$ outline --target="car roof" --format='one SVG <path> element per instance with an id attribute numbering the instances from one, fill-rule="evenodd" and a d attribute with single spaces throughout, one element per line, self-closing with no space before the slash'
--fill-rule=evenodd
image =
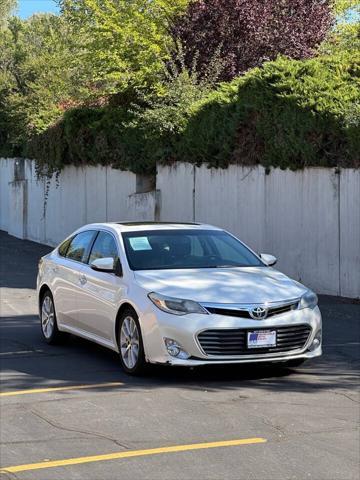
<path id="1" fill-rule="evenodd" d="M 112 222 L 96 223 L 87 225 L 82 227 L 81 230 L 89 228 L 100 228 L 98 229 L 109 227 L 119 232 L 131 232 L 144 231 L 167 230 L 179 230 L 183 229 L 190 230 L 204 230 L 202 229 L 211 230 L 221 230 L 220 228 L 205 224 L 197 223 L 175 222 L 160 222 L 142 221 L 144 222 L 135 221 L 133 222 L 126 221 L 122 222 Z"/>

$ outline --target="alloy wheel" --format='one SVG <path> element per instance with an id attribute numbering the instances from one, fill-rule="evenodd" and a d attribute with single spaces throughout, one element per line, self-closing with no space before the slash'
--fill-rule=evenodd
<path id="1" fill-rule="evenodd" d="M 41 318 L 42 329 L 46 339 L 50 339 L 53 333 L 55 324 L 55 316 L 54 305 L 52 299 L 49 295 L 45 295 L 42 303 Z"/>
<path id="2" fill-rule="evenodd" d="M 133 369 L 136 365 L 138 361 L 140 344 L 139 333 L 137 325 L 134 319 L 130 316 L 126 316 L 122 323 L 120 334 L 120 346 L 121 356 L 123 361 L 125 365 L 128 369 Z"/>

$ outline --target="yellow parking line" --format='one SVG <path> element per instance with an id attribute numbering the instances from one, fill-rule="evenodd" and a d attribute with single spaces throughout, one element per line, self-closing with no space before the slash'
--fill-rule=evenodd
<path id="1" fill-rule="evenodd" d="M 110 460 L 134 457 L 154 455 L 158 454 L 182 452 L 214 448 L 235 446 L 265 443 L 267 440 L 263 438 L 250 438 L 246 439 L 243 439 L 205 443 L 172 446 L 142 450 L 124 451 L 115 453 L 66 459 L 36 463 L 5 467 L 0 470 L 0 472 L 14 473 L 26 471 L 82 464 L 87 463 Z"/>
<path id="2" fill-rule="evenodd" d="M 80 385 L 76 385 L 57 387 L 53 387 L 33 389 L 21 390 L 6 392 L 1 392 L 0 397 L 21 395 L 34 394 L 62 391 L 73 390 L 88 389 L 97 388 L 114 387 L 124 385 L 120 382 L 112 382 L 110 383 L 94 384 Z"/>

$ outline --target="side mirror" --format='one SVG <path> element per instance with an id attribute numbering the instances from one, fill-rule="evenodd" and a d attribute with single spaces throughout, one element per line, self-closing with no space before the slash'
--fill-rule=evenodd
<path id="1" fill-rule="evenodd" d="M 111 257 L 107 257 L 103 258 L 95 259 L 90 265 L 91 268 L 96 271 L 107 273 L 115 273 L 117 277 L 118 276 L 120 277 L 123 275 L 122 268 L 119 258 L 114 266 L 114 259 Z"/>
<path id="2" fill-rule="evenodd" d="M 105 257 L 107 258 L 100 258 L 96 259 L 92 262 L 90 266 L 93 270 L 97 271 L 110 273 L 114 273 L 114 262 L 113 258 L 109 257 Z"/>
<path id="3" fill-rule="evenodd" d="M 269 266 L 272 266 L 276 264 L 277 263 L 277 259 L 275 256 L 268 254 L 263 253 L 259 255 L 261 256 L 260 257 L 263 261 L 263 262 Z"/>

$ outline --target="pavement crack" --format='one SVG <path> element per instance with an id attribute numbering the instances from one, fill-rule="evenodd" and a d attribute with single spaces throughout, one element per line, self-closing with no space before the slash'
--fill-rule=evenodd
<path id="1" fill-rule="evenodd" d="M 269 426 L 279 432 L 280 432 L 283 437 L 285 437 L 287 434 L 281 427 L 273 423 L 265 417 L 262 417 L 262 423 L 267 426 Z"/>
<path id="2" fill-rule="evenodd" d="M 350 428 L 342 427 L 338 427 L 340 428 L 323 429 L 307 431 L 299 431 L 292 433 L 288 433 L 286 439 L 281 439 L 284 440 L 288 440 L 295 437 L 308 437 L 312 435 L 323 434 L 329 434 L 356 432 L 357 434 L 360 430 L 356 427 Z"/>
<path id="3" fill-rule="evenodd" d="M 82 430 L 63 426 L 59 423 L 46 417 L 45 415 L 40 413 L 35 410 L 31 409 L 30 412 L 48 424 L 53 427 L 61 430 L 66 431 L 92 436 L 105 439 L 129 451 L 130 447 L 109 436 L 97 432 L 93 432 L 88 430 Z"/>
<path id="4" fill-rule="evenodd" d="M 332 392 L 336 395 L 339 395 L 344 397 L 348 399 L 357 404 L 360 404 L 360 400 L 357 400 L 353 398 L 348 394 L 343 392 L 334 391 Z"/>
<path id="5" fill-rule="evenodd" d="M 8 441 L 2 442 L 0 442 L 0 445 L 16 445 L 27 444 L 31 443 L 32 444 L 39 443 L 39 444 L 43 443 L 47 443 L 53 441 L 59 441 L 63 440 L 67 441 L 72 440 L 80 440 L 85 438 L 82 436 L 75 436 L 73 437 L 67 437 L 61 438 L 61 437 L 45 439 L 40 439 L 36 440 L 32 439 L 28 440 L 12 441 L 6 442 Z"/>

